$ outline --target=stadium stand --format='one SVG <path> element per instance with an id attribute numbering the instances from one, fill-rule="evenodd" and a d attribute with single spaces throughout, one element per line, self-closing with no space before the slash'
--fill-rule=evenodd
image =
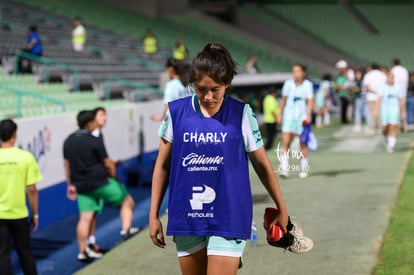
<path id="1" fill-rule="evenodd" d="M 257 42 L 252 40 L 230 28 L 226 28 L 221 24 L 207 18 L 197 13 L 168 16 L 164 16 L 156 19 L 147 17 L 143 15 L 138 16 L 136 12 L 109 5 L 105 1 L 99 2 L 100 7 L 99 13 L 95 11 L 97 2 L 93 1 L 84 1 L 81 3 L 71 3 L 74 1 L 50 1 L 24 0 L 24 2 L 33 4 L 66 16 L 72 17 L 78 15 L 87 21 L 94 22 L 95 25 L 104 26 L 113 31 L 118 31 L 129 35 L 136 38 L 141 38 L 147 28 L 151 28 L 159 40 L 160 44 L 164 46 L 164 52 L 167 56 L 171 54 L 171 49 L 164 45 L 170 45 L 172 46 L 178 37 L 182 37 L 189 47 L 191 53 L 193 54 L 203 47 L 206 43 L 213 41 L 219 41 L 229 48 L 239 64 L 244 65 L 250 55 L 254 54 L 259 57 L 260 64 L 262 71 L 266 72 L 281 71 L 289 71 L 291 66 L 295 62 L 281 53 L 273 51 Z M 77 8 L 70 8 L 75 5 Z"/>
<path id="2" fill-rule="evenodd" d="M 413 42 L 412 37 L 409 33 L 410 28 L 414 23 L 413 19 L 411 15 L 414 11 L 414 6 L 411 4 L 402 4 L 409 1 L 400 1 L 401 4 L 353 4 L 360 13 L 378 30 L 377 34 L 370 33 L 341 5 L 325 3 L 312 5 L 300 3 L 272 4 L 265 5 L 266 9 L 272 12 L 275 16 L 284 18 L 290 21 L 304 31 L 308 32 L 328 44 L 346 53 L 351 56 L 367 63 L 376 62 L 386 65 L 395 57 L 398 56 L 404 60 L 404 63 L 411 71 L 414 67 L 414 61 L 412 56 L 409 52 Z"/>
<path id="3" fill-rule="evenodd" d="M 126 103 L 126 100 L 122 99 L 107 101 L 99 101 L 95 92 L 68 93 L 65 85 L 60 83 L 46 84 L 36 84 L 35 76 L 31 75 L 9 75 L 3 72 L 0 66 L 0 119 L 16 117 L 31 117 L 57 114 L 65 111 L 70 112 L 75 112 L 81 109 L 89 109 L 98 106 L 104 106 L 107 108 L 121 105 Z"/>
<path id="4" fill-rule="evenodd" d="M 234 58 L 243 66 L 249 56 L 253 53 L 257 55 L 260 65 L 260 69 L 265 72 L 278 71 L 289 71 L 293 61 L 286 58 L 276 52 L 271 52 L 263 46 L 250 40 L 245 39 L 237 34 L 225 29 L 221 26 L 211 21 L 206 21 L 202 16 L 195 14 L 197 15 L 173 16 L 167 16 L 163 18 L 166 24 L 174 26 L 175 29 L 182 33 L 182 35 L 189 45 L 191 45 L 197 48 L 202 48 L 208 41 L 219 41 L 225 45 L 231 51 Z"/>
<path id="5" fill-rule="evenodd" d="M 414 39 L 410 30 L 412 25 L 414 27 L 414 19 L 412 15 L 414 12 L 414 5 L 407 5 L 403 4 L 399 5 L 391 5 L 387 4 L 379 5 L 361 5 L 359 4 L 354 6 L 371 22 L 380 30 L 380 36 L 372 38 L 370 44 L 377 48 L 373 50 L 369 47 L 364 47 L 361 54 L 367 57 L 371 60 L 376 60 L 382 64 L 389 65 L 390 60 L 395 57 L 400 57 L 409 70 L 414 70 L 414 57 L 412 54 L 412 46 L 414 43 Z M 365 45 L 369 45 L 367 41 Z"/>
<path id="6" fill-rule="evenodd" d="M 212 41 L 220 41 L 229 47 L 239 64 L 243 64 L 252 53 L 256 54 L 259 58 L 261 71 L 265 72 L 276 71 L 289 71 L 293 61 L 264 47 L 229 30 L 223 29 L 221 25 L 210 22 L 206 22 L 205 18 L 196 15 L 174 16 L 168 16 L 157 20 L 120 9 L 114 9 L 110 6 L 101 5 L 98 13 L 93 1 L 78 2 L 74 3 L 67 1 L 53 2 L 41 1 L 42 10 L 32 6 L 12 1 L 0 4 L 2 17 L 1 22 L 3 27 L 0 36 L 9 38 L 0 41 L 0 48 L 4 72 L 11 73 L 16 71 L 16 53 L 23 47 L 27 32 L 27 26 L 34 24 L 38 25 L 44 47 L 44 53 L 42 58 L 34 58 L 20 53 L 23 57 L 32 59 L 32 68 L 35 75 L 35 82 L 39 83 L 50 82 L 64 82 L 68 91 L 83 90 L 94 90 L 100 99 L 124 98 L 130 101 L 147 100 L 160 97 L 160 92 L 157 88 L 159 84 L 159 75 L 164 69 L 164 63 L 167 57 L 171 55 L 171 48 L 162 45 L 163 41 L 174 41 L 178 37 L 182 37 L 194 49 L 201 48 L 206 43 Z M 87 50 L 81 53 L 73 52 L 71 48 L 70 33 L 72 26 L 71 19 L 78 14 L 95 25 L 104 26 L 109 29 L 103 29 L 87 24 L 88 37 L 87 42 Z M 144 55 L 140 38 L 136 36 L 145 32 L 149 25 L 159 37 L 160 43 L 158 54 L 150 57 Z M 70 4 L 79 5 L 76 9 L 70 9 L 65 6 Z M 62 14 L 68 17 L 55 14 L 54 12 Z M 51 10 L 47 12 L 44 8 Z"/>
<path id="7" fill-rule="evenodd" d="M 71 19 L 62 17 L 22 4 L 14 2 L 0 3 L 1 11 L 1 25 L 0 36 L 8 39 L 0 39 L 0 50 L 3 72 L 9 74 L 17 72 L 17 53 L 24 47 L 27 33 L 28 26 L 35 24 L 39 27 L 39 31 L 41 35 L 44 51 L 43 57 L 39 58 L 31 56 L 25 53 L 19 53 L 22 57 L 32 59 L 32 67 L 35 77 L 30 85 L 25 85 L 25 92 L 9 96 L 19 98 L 37 89 L 35 83 L 52 82 L 64 82 L 68 91 L 83 90 L 91 91 L 94 87 L 98 96 L 94 95 L 94 106 L 99 104 L 98 99 L 117 98 L 125 98 L 131 100 L 157 98 L 161 92 L 157 89 L 159 82 L 159 75 L 164 69 L 164 64 L 168 51 L 162 47 L 158 54 L 149 58 L 140 58 L 134 56 L 142 56 L 142 49 L 140 41 L 125 35 L 116 34 L 112 32 L 98 29 L 93 27 L 88 27 L 88 47 L 86 51 L 81 53 L 73 52 L 71 48 L 70 35 L 72 26 Z M 115 78 L 136 82 L 132 87 L 140 88 L 134 92 L 141 94 L 146 91 L 146 97 L 138 96 L 131 96 L 131 86 L 116 84 L 112 92 L 112 85 L 106 85 L 109 89 L 109 96 L 103 94 L 100 88 L 108 79 Z M 50 114 L 37 107 L 36 112 L 17 111 L 11 112 L 3 112 L 7 117 L 16 114 L 20 116 L 46 114 Z M 76 101 L 76 97 L 71 97 L 72 101 Z M 18 107 L 26 108 L 24 104 Z M 92 103 L 91 98 L 86 102 Z M 71 111 L 70 105 L 66 110 Z M 142 92 L 143 87 L 148 88 Z M 57 98 L 54 94 L 52 100 Z M 18 86 L 18 91 L 22 91 Z"/>

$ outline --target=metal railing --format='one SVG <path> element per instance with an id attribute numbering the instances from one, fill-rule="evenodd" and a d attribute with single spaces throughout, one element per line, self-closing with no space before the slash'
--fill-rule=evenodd
<path id="1" fill-rule="evenodd" d="M 62 113 L 65 112 L 65 104 L 63 101 L 50 97 L 38 94 L 32 92 L 19 89 L 11 86 L 5 85 L 0 83 L 0 91 L 9 92 L 15 94 L 16 98 L 16 116 L 18 117 L 22 117 L 23 115 L 23 99 L 24 97 L 28 97 L 37 100 L 39 100 L 41 104 L 38 104 L 32 108 L 38 108 L 43 111 L 46 109 L 45 104 L 49 103 L 53 105 L 57 105 L 58 108 Z"/>
<path id="2" fill-rule="evenodd" d="M 29 59 L 29 60 L 43 64 L 44 68 L 43 72 L 43 76 L 44 82 L 48 83 L 50 79 L 50 73 L 49 68 L 52 67 L 58 67 L 64 69 L 64 70 L 72 72 L 74 76 L 74 88 L 75 92 L 80 90 L 79 71 L 77 68 L 71 65 L 59 62 L 42 57 L 36 56 L 26 52 L 21 51 L 14 54 L 14 73 L 17 74 L 19 73 L 19 58 Z"/>
<path id="3" fill-rule="evenodd" d="M 110 94 L 111 92 L 111 84 L 116 83 L 132 87 L 137 91 L 135 101 L 138 102 L 142 101 L 142 90 L 151 91 L 156 94 L 161 94 L 162 92 L 161 90 L 152 86 L 129 80 L 117 77 L 109 77 L 105 79 L 104 86 L 105 96 L 105 100 L 110 100 L 111 96 Z"/>

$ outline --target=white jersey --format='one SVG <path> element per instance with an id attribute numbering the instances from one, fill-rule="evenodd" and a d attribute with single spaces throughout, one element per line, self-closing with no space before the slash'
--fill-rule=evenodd
<path id="1" fill-rule="evenodd" d="M 366 91 L 367 97 L 367 101 L 376 101 L 378 98 L 378 93 L 382 86 L 386 84 L 387 77 L 386 76 L 382 71 L 375 69 L 376 70 L 372 70 L 369 72 L 364 76 L 362 84 L 364 91 Z M 365 88 L 365 87 L 369 87 L 370 92 L 368 92 Z"/>
<path id="2" fill-rule="evenodd" d="M 408 70 L 404 67 L 400 65 L 396 65 L 398 66 L 394 66 L 391 70 L 392 75 L 393 73 L 394 79 L 394 83 L 398 85 L 401 89 L 403 98 L 405 99 L 407 94 L 408 85 L 409 79 L 409 74 Z"/>

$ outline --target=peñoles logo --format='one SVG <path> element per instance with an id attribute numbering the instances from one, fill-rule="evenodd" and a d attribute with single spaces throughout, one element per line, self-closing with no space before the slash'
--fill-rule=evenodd
<path id="1" fill-rule="evenodd" d="M 192 210 L 203 210 L 203 205 L 213 203 L 216 198 L 216 194 L 214 189 L 206 185 L 202 185 L 204 186 L 194 186 L 192 189 L 193 193 L 192 194 L 192 199 L 189 200 L 191 207 Z M 195 218 L 212 218 L 214 217 L 214 213 L 212 212 L 189 212 L 186 217 Z"/>

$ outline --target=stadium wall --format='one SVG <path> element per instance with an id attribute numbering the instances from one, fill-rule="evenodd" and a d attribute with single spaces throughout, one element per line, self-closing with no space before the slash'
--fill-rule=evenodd
<path id="1" fill-rule="evenodd" d="M 39 165 L 43 178 L 37 185 L 39 192 L 39 205 L 40 227 L 43 228 L 77 212 L 77 207 L 76 203 L 66 198 L 66 184 L 63 163 L 62 149 L 65 138 L 71 133 L 77 129 L 76 113 L 66 113 L 61 115 L 36 118 L 16 119 L 18 126 L 18 136 L 16 145 L 33 153 Z M 143 103 L 125 105 L 121 107 L 115 107 L 107 110 L 107 124 L 103 130 L 104 138 L 108 153 L 111 158 L 123 161 L 128 161 L 135 158 L 140 154 L 152 154 L 158 149 L 159 141 L 157 134 L 159 123 L 150 120 L 150 114 L 162 112 L 163 101 L 153 101 Z"/>

